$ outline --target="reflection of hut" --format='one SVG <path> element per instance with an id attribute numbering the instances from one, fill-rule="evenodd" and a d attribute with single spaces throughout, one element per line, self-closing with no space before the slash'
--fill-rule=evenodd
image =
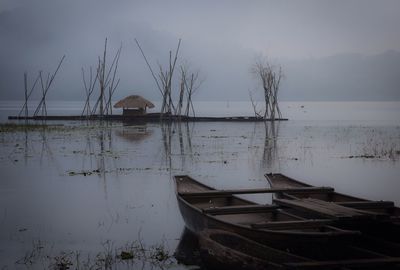
<path id="1" fill-rule="evenodd" d="M 144 140 L 150 136 L 152 135 L 153 131 L 151 130 L 147 130 L 145 126 L 138 126 L 134 127 L 125 127 L 125 128 L 121 130 L 117 130 L 116 133 L 118 136 L 123 138 L 127 141 L 132 142 L 138 142 Z"/>
<path id="2" fill-rule="evenodd" d="M 146 112 L 147 107 L 150 108 L 154 108 L 154 104 L 142 97 L 137 95 L 131 95 L 117 102 L 114 106 L 114 108 L 123 108 L 123 115 L 128 116 L 133 116 L 144 115 Z"/>

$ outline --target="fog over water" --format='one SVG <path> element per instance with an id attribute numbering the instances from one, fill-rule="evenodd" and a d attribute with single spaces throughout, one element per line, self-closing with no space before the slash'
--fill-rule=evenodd
<path id="1" fill-rule="evenodd" d="M 0 5 L 0 37 L 1 41 L 0 60 L 0 99 L 5 100 L 23 100 L 23 72 L 28 71 L 31 85 L 39 69 L 45 72 L 53 71 L 62 55 L 66 54 L 66 59 L 47 98 L 57 100 L 83 100 L 84 92 L 81 77 L 81 67 L 96 66 L 98 56 L 102 55 L 105 37 L 109 40 L 109 62 L 122 41 L 123 48 L 119 68 L 120 85 L 115 94 L 116 100 L 132 93 L 140 94 L 152 100 L 160 100 L 160 96 L 140 54 L 133 41 L 135 37 L 140 41 L 153 66 L 157 68 L 157 62 L 164 64 L 168 61 L 168 52 L 176 47 L 178 39 L 183 39 L 179 63 L 188 62 L 194 70 L 199 70 L 204 81 L 201 90 L 193 97 L 198 101 L 210 100 L 225 101 L 248 101 L 248 91 L 258 87 L 249 71 L 255 57 L 262 54 L 270 59 L 273 64 L 282 65 L 285 75 L 280 95 L 282 100 L 314 100 L 318 101 L 339 100 L 383 101 L 400 100 L 400 39 L 398 32 L 400 2 L 391 0 L 377 1 L 318 1 L 314 0 L 296 1 L 195 1 L 101 1 L 1 0 Z M 33 96 L 40 97 L 40 91 L 36 91 Z M 261 93 L 255 98 L 262 99 Z"/>

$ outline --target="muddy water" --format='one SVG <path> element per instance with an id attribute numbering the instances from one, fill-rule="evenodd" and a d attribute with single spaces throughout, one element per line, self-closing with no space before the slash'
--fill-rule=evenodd
<path id="1" fill-rule="evenodd" d="M 0 133 L 0 172 L 0 269 L 40 269 L 56 266 L 63 262 L 73 267 L 88 268 L 94 265 L 112 268 L 155 269 L 160 268 L 185 269 L 190 267 L 178 263 L 171 256 L 179 244 L 184 227 L 177 205 L 172 177 L 177 174 L 188 174 L 206 184 L 218 188 L 269 187 L 263 176 L 267 172 L 280 172 L 315 185 L 333 186 L 339 191 L 376 200 L 391 200 L 400 206 L 400 198 L 397 193 L 400 188 L 400 126 L 395 123 L 364 121 L 290 121 L 273 124 L 255 123 L 204 123 L 173 125 L 148 124 L 144 125 L 85 123 L 60 123 L 56 126 L 10 130 Z M 136 259 L 125 262 L 116 257 L 124 250 L 140 250 Z M 264 203 L 272 201 L 270 195 L 252 195 L 250 199 Z"/>

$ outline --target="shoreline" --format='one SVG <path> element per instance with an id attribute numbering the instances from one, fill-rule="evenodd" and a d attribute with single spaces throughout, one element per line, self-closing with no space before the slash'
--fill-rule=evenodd
<path id="1" fill-rule="evenodd" d="M 175 122 L 179 121 L 188 122 L 253 122 L 286 121 L 289 119 L 285 118 L 277 118 L 273 120 L 269 118 L 265 119 L 261 117 L 247 116 L 237 116 L 215 117 L 194 117 L 190 116 L 170 115 L 162 115 L 158 113 L 149 114 L 140 116 L 109 115 L 103 115 L 105 116 L 95 115 L 88 116 L 82 115 L 65 115 L 37 116 L 8 116 L 8 120 L 35 120 L 44 121 L 48 120 L 55 121 L 53 120 L 64 121 L 84 121 L 89 120 L 118 121 L 143 122 Z"/>

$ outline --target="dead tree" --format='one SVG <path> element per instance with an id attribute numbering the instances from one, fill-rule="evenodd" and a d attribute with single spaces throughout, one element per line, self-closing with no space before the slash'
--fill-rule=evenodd
<path id="1" fill-rule="evenodd" d="M 191 111 L 193 116 L 195 116 L 194 104 L 193 106 L 192 97 L 195 92 L 201 85 L 203 81 L 199 81 L 199 71 L 191 72 L 187 64 L 185 64 L 180 66 L 180 76 L 181 74 L 179 89 L 179 97 L 177 106 L 175 110 L 175 114 L 181 117 L 184 112 L 184 116 L 189 116 Z M 185 104 L 184 106 L 184 102 L 186 102 Z M 186 96 L 186 101 L 185 99 Z"/>
<path id="2" fill-rule="evenodd" d="M 257 118 L 261 118 L 264 116 L 260 115 L 263 113 L 261 111 L 257 109 L 257 103 L 254 101 L 252 92 L 249 89 L 249 95 L 253 110 L 254 114 L 255 117 Z"/>
<path id="3" fill-rule="evenodd" d="M 28 74 L 26 71 L 24 74 L 24 96 L 25 100 L 23 105 L 18 115 L 19 117 L 21 116 L 23 111 L 25 112 L 25 117 L 26 119 L 29 115 L 28 105 L 28 101 L 36 85 L 39 80 L 39 75 L 38 75 L 29 92 L 28 91 Z"/>
<path id="4" fill-rule="evenodd" d="M 258 59 L 252 68 L 252 73 L 258 77 L 261 82 L 264 92 L 265 107 L 264 116 L 265 119 L 271 119 L 272 121 L 276 119 L 276 113 L 278 116 L 278 118 L 281 118 L 281 112 L 279 108 L 278 99 L 278 93 L 281 80 L 283 77 L 283 72 L 280 66 L 277 70 L 269 63 L 263 59 Z"/>
<path id="5" fill-rule="evenodd" d="M 54 73 L 51 76 L 49 72 L 46 79 L 46 81 L 44 84 L 42 73 L 42 71 L 39 72 L 39 76 L 41 84 L 42 92 L 42 97 L 34 113 L 34 116 L 37 116 L 40 111 L 42 111 L 42 116 L 47 116 L 46 97 L 51 85 L 54 80 L 56 75 L 60 68 L 64 59 L 65 59 L 65 54 L 61 59 Z"/>

